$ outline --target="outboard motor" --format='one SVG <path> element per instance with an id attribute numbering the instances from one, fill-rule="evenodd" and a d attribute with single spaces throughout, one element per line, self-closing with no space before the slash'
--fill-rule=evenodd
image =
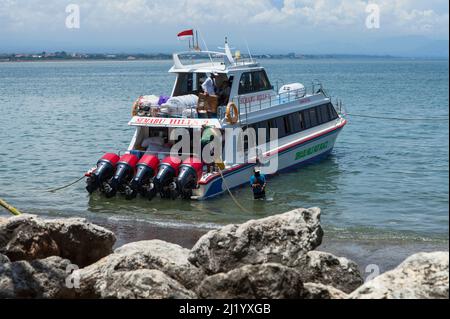
<path id="1" fill-rule="evenodd" d="M 176 198 L 177 195 L 176 190 L 176 185 L 174 181 L 175 178 L 178 174 L 179 168 L 181 164 L 181 160 L 177 157 L 169 156 L 162 160 L 157 174 L 154 180 L 154 184 L 157 192 L 159 192 L 162 198 Z"/>
<path id="2" fill-rule="evenodd" d="M 119 156 L 114 153 L 106 153 L 99 159 L 97 163 L 97 167 L 90 173 L 86 174 L 87 178 L 86 183 L 87 183 L 86 190 L 90 193 L 94 192 L 98 188 L 102 187 L 102 184 L 108 180 L 113 176 L 116 165 L 119 160 Z"/>
<path id="3" fill-rule="evenodd" d="M 190 157 L 185 160 L 181 164 L 179 173 L 176 181 L 177 189 L 183 199 L 190 199 L 192 195 L 192 191 L 197 185 L 197 181 L 201 178 L 203 171 L 203 165 L 199 158 L 194 157 Z"/>
<path id="4" fill-rule="evenodd" d="M 136 166 L 136 173 L 134 177 L 129 185 L 125 186 L 125 193 L 126 199 L 131 199 L 135 198 L 138 193 L 150 199 L 152 199 L 156 194 L 156 188 L 154 187 L 153 178 L 157 171 L 160 162 L 157 156 L 149 154 L 145 154 L 139 161 Z"/>
<path id="5" fill-rule="evenodd" d="M 131 154 L 125 154 L 120 157 L 120 159 L 117 164 L 117 168 L 115 173 L 113 177 L 105 184 L 104 189 L 105 194 L 108 198 L 112 197 L 119 191 L 124 191 L 125 185 L 129 183 L 133 177 L 135 172 L 136 165 L 138 161 L 138 156 Z"/>

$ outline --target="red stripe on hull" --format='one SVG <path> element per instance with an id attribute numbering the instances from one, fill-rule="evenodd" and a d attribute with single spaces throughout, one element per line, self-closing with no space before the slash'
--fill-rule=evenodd
<path id="1" fill-rule="evenodd" d="M 270 152 L 266 155 L 269 156 L 274 155 L 296 146 L 317 138 L 323 135 L 327 134 L 331 132 L 339 129 L 345 126 L 347 122 L 344 118 L 344 121 L 337 126 L 335 127 L 309 137 L 309 138 L 289 144 L 280 149 L 276 151 Z M 200 182 L 197 184 L 203 185 L 207 184 L 213 179 L 220 175 L 221 174 L 217 173 L 216 174 L 209 176 L 206 180 L 202 181 L 198 181 Z M 246 165 L 253 165 L 251 164 L 241 164 L 241 165 L 234 167 L 223 172 L 224 175 L 230 172 L 232 172 L 236 170 L 241 168 Z"/>

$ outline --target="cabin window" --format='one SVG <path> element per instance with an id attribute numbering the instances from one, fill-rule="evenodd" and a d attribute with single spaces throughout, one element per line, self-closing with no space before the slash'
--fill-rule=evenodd
<path id="1" fill-rule="evenodd" d="M 328 104 L 324 104 L 317 107 L 318 111 L 317 113 L 319 118 L 319 124 L 322 124 L 327 122 L 330 121 L 330 116 L 328 110 Z"/>
<path id="2" fill-rule="evenodd" d="M 292 113 L 294 114 L 289 114 L 288 116 L 290 120 L 291 128 L 291 133 L 295 133 L 301 131 L 301 119 L 299 115 L 301 113 Z"/>
<path id="3" fill-rule="evenodd" d="M 241 77 L 239 84 L 239 87 L 238 94 L 245 94 L 251 92 L 251 88 L 252 84 L 251 80 L 251 73 L 247 72 L 242 74 Z"/>
<path id="4" fill-rule="evenodd" d="M 318 125 L 319 124 L 318 121 L 317 114 L 315 106 L 314 108 L 310 108 L 310 109 L 306 111 L 308 112 L 310 116 L 311 126 L 309 127 L 313 127 Z"/>
<path id="5" fill-rule="evenodd" d="M 262 91 L 271 90 L 272 88 L 265 71 L 261 69 L 261 71 L 248 72 L 244 72 L 241 76 L 239 83 L 239 87 L 238 92 L 239 95 L 257 92 Z"/>
<path id="6" fill-rule="evenodd" d="M 178 96 L 192 94 L 198 94 L 202 83 L 206 80 L 206 73 L 179 73 L 177 79 L 174 92 L 174 96 Z"/>
<path id="7" fill-rule="evenodd" d="M 289 125 L 287 125 L 285 119 L 287 119 L 287 116 L 283 117 L 278 117 L 276 120 L 276 126 L 278 129 L 278 138 L 280 138 L 284 137 L 289 134 L 288 127 L 289 129 Z"/>
<path id="8" fill-rule="evenodd" d="M 258 144 L 257 137 L 257 125 L 254 124 L 247 127 L 247 128 L 243 130 L 242 135 L 243 140 L 244 144 L 244 151 L 246 151 L 249 149 L 249 145 L 254 147 L 255 146 Z M 255 127 L 256 125 L 256 129 Z"/>
<path id="9" fill-rule="evenodd" d="M 301 116 L 303 119 L 304 124 L 304 128 L 302 129 L 309 129 L 311 126 L 310 114 L 309 114 L 308 110 L 305 110 L 301 112 Z"/>
<path id="10" fill-rule="evenodd" d="M 255 142 L 257 146 L 258 143 L 258 127 L 259 127 L 258 123 L 253 123 L 255 124 L 251 124 L 249 127 L 253 129 L 255 132 Z"/>
<path id="11" fill-rule="evenodd" d="M 272 89 L 266 73 L 264 70 L 260 70 L 262 71 L 252 72 L 252 74 L 254 82 L 254 87 L 255 91 L 261 91 L 270 90 Z"/>
<path id="12" fill-rule="evenodd" d="M 266 143 L 270 142 L 270 128 L 278 128 L 278 138 L 281 138 L 328 122 L 338 118 L 338 115 L 331 103 L 327 103 L 322 105 L 297 112 L 269 120 L 267 120 L 252 124 L 250 127 L 254 128 L 257 135 L 257 142 L 258 140 L 258 128 L 265 130 L 266 136 Z"/>
<path id="13" fill-rule="evenodd" d="M 283 120 L 285 131 L 286 135 L 293 133 L 291 122 L 291 119 L 289 115 L 287 115 L 282 118 Z"/>
<path id="14" fill-rule="evenodd" d="M 258 128 L 262 131 L 259 133 L 265 132 L 265 141 L 268 142 L 270 141 L 270 126 L 268 121 L 261 121 L 263 122 L 259 122 Z M 259 142 L 259 138 L 258 136 L 258 140 Z"/>
<path id="15" fill-rule="evenodd" d="M 338 116 L 338 115 L 335 109 L 331 103 L 328 103 L 328 109 L 330 116 L 330 120 L 334 120 L 339 117 Z"/>
<path id="16" fill-rule="evenodd" d="M 300 128 L 300 131 L 305 129 L 306 127 L 304 112 L 302 111 L 301 111 L 297 113 L 298 115 L 299 124 Z"/>

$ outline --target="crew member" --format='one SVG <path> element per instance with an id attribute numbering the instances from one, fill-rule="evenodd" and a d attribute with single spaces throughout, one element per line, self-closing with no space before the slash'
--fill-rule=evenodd
<path id="1" fill-rule="evenodd" d="M 264 175 L 263 175 L 258 167 L 254 167 L 254 175 L 251 176 L 250 180 L 250 184 L 252 188 L 254 196 L 254 199 L 264 199 L 265 197 L 266 180 Z"/>
<path id="2" fill-rule="evenodd" d="M 216 88 L 215 79 L 218 74 L 216 73 L 211 73 L 210 75 L 201 85 L 203 90 L 206 95 L 214 95 L 217 93 L 215 92 Z"/>
<path id="3" fill-rule="evenodd" d="M 219 90 L 218 91 L 219 101 L 219 105 L 227 105 L 228 103 L 229 98 L 230 94 L 230 87 L 229 82 L 228 80 L 224 80 L 220 86 Z"/>

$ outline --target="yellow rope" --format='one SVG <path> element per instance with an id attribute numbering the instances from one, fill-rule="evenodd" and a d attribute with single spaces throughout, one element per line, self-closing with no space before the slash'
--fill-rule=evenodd
<path id="1" fill-rule="evenodd" d="M 2 206 L 9 211 L 14 215 L 19 216 L 17 215 L 21 215 L 21 212 L 19 210 L 5 202 L 4 200 L 0 199 L 0 205 Z"/>
<path id="2" fill-rule="evenodd" d="M 218 167 L 219 172 L 226 188 L 230 196 L 234 202 L 239 208 L 245 212 L 249 213 L 251 214 L 252 212 L 248 210 L 240 204 L 234 196 L 229 188 L 225 179 L 223 175 L 222 170 Z"/>

